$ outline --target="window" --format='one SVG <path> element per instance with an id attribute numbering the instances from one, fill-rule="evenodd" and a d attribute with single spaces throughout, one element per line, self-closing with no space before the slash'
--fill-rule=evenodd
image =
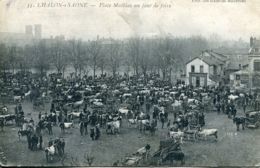
<path id="1" fill-rule="evenodd" d="M 204 71 L 204 66 L 202 64 L 200 67 L 200 73 L 203 73 Z"/>
<path id="2" fill-rule="evenodd" d="M 260 71 L 260 60 L 258 61 L 254 61 L 254 71 Z"/>
<path id="3" fill-rule="evenodd" d="M 215 65 L 213 65 L 213 75 L 217 75 L 217 66 Z"/>
<path id="4" fill-rule="evenodd" d="M 193 65 L 191 65 L 191 72 L 195 72 L 195 66 Z"/>

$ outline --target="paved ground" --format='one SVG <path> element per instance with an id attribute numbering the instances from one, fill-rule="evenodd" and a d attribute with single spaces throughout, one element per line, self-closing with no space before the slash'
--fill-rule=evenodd
<path id="1" fill-rule="evenodd" d="M 167 130 L 159 128 L 154 137 L 147 134 L 142 134 L 135 128 L 128 128 L 124 122 L 120 135 L 107 135 L 103 129 L 102 130 L 101 139 L 97 141 L 92 141 L 89 136 L 80 136 L 79 129 L 77 128 L 70 130 L 70 133 L 65 134 L 64 137 L 66 142 L 64 162 L 58 161 L 47 164 L 44 151 L 30 151 L 27 147 L 26 137 L 23 137 L 19 142 L 17 133 L 18 128 L 12 125 L 6 126 L 4 132 L 0 132 L 0 161 L 9 165 L 38 166 L 44 165 L 53 166 L 63 165 L 72 166 L 82 166 L 87 165 L 84 153 L 94 157 L 93 166 L 111 166 L 116 161 L 121 159 L 128 154 L 134 153 L 138 149 L 149 143 L 151 146 L 152 153 L 157 150 L 159 145 L 160 139 L 164 138 Z M 260 141 L 258 140 L 260 137 L 260 129 L 253 130 L 247 129 L 246 130 L 237 132 L 236 129 L 235 124 L 223 114 L 218 115 L 214 112 L 206 113 L 206 128 L 217 128 L 219 137 L 217 143 L 213 138 L 206 141 L 205 140 L 194 142 L 185 142 L 182 146 L 186 159 L 185 166 L 252 166 L 260 163 Z M 37 121 L 38 112 L 32 110 L 32 105 L 26 101 L 23 105 L 24 110 L 26 114 L 31 113 L 33 118 Z M 54 137 L 58 137 L 61 136 L 59 127 L 53 127 Z M 44 133 L 44 143 L 46 144 L 50 136 Z M 14 111 L 14 106 L 10 106 L 11 113 Z M 76 162 L 72 163 L 72 157 Z M 180 164 L 178 163 L 174 163 L 175 166 Z M 168 117 L 172 118 L 172 114 Z"/>

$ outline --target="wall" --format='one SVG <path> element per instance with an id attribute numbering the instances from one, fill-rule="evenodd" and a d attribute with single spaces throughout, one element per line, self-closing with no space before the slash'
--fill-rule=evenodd
<path id="1" fill-rule="evenodd" d="M 190 84 L 189 83 L 189 74 L 191 71 L 191 65 L 194 65 L 195 67 L 195 73 L 200 73 L 200 66 L 203 65 L 204 69 L 203 68 L 203 73 L 209 73 L 209 65 L 203 61 L 198 58 L 195 59 L 187 64 L 186 65 L 186 83 Z M 209 81 L 209 77 L 206 78 L 208 78 L 207 80 Z"/>

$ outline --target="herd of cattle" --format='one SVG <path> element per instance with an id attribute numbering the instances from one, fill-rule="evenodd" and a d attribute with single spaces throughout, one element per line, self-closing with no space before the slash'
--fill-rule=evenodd
<path id="1" fill-rule="evenodd" d="M 259 126 L 260 116 L 257 91 L 253 94 L 243 92 L 233 91 L 228 87 L 220 86 L 197 88 L 186 86 L 184 82 L 178 81 L 175 85 L 167 81 L 163 81 L 156 75 L 151 75 L 146 77 L 126 76 L 119 76 L 115 78 L 102 76 L 94 78 L 85 76 L 82 77 L 72 76 L 65 78 L 60 74 L 52 74 L 48 76 L 39 76 L 29 73 L 19 73 L 15 74 L 6 74 L 0 77 L 1 96 L 1 100 L 4 104 L 0 112 L 0 123 L 2 130 L 7 123 L 15 121 L 15 124 L 20 128 L 18 132 L 19 138 L 26 135 L 28 143 L 28 149 L 35 150 L 42 147 L 42 138 L 46 133 L 53 134 L 52 127 L 60 127 L 62 135 L 72 128 L 78 128 L 82 136 L 89 133 L 92 140 L 99 140 L 102 128 L 108 134 L 120 134 L 120 129 L 123 124 L 129 127 L 135 127 L 141 132 L 149 131 L 152 136 L 154 136 L 160 122 L 161 129 L 167 126 L 168 132 L 167 142 L 169 140 L 175 144 L 168 145 L 160 154 L 156 153 L 153 157 L 158 156 L 162 162 L 170 159 L 184 161 L 184 155 L 180 148 L 180 144 L 185 140 L 194 140 L 207 139 L 211 136 L 217 140 L 219 131 L 215 128 L 203 128 L 206 124 L 205 119 L 206 112 L 215 111 L 218 113 L 222 112 L 232 119 L 237 126 L 238 131 L 241 124 L 243 128 L 256 128 Z M 62 157 L 64 153 L 65 143 L 64 139 L 60 138 L 54 140 L 50 140 L 45 148 L 47 161 L 53 160 L 54 156 Z M 32 103 L 33 107 L 32 111 L 38 111 L 38 120 L 34 121 L 28 112 L 24 112 L 22 106 L 23 101 L 27 101 Z M 147 157 L 147 152 L 151 148 L 148 144 L 142 154 L 137 157 L 136 161 L 131 160 L 125 161 L 125 165 L 136 165 L 143 156 Z M 8 103 L 16 105 L 13 115 L 7 107 Z M 236 115 L 237 108 L 243 108 L 245 113 L 243 116 Z M 173 122 L 169 119 L 168 115 L 173 115 Z M 50 110 L 48 110 L 48 104 L 52 104 Z M 254 109 L 254 111 L 247 111 L 247 109 Z"/>

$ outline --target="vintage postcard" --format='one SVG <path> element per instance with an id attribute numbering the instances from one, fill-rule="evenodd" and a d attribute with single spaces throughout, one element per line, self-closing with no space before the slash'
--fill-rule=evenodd
<path id="1" fill-rule="evenodd" d="M 260 166 L 260 0 L 0 0 L 0 166 L 15 166 L 82 167 L 151 166 L 156 167 L 169 166 L 174 167 L 243 166 Z"/>

